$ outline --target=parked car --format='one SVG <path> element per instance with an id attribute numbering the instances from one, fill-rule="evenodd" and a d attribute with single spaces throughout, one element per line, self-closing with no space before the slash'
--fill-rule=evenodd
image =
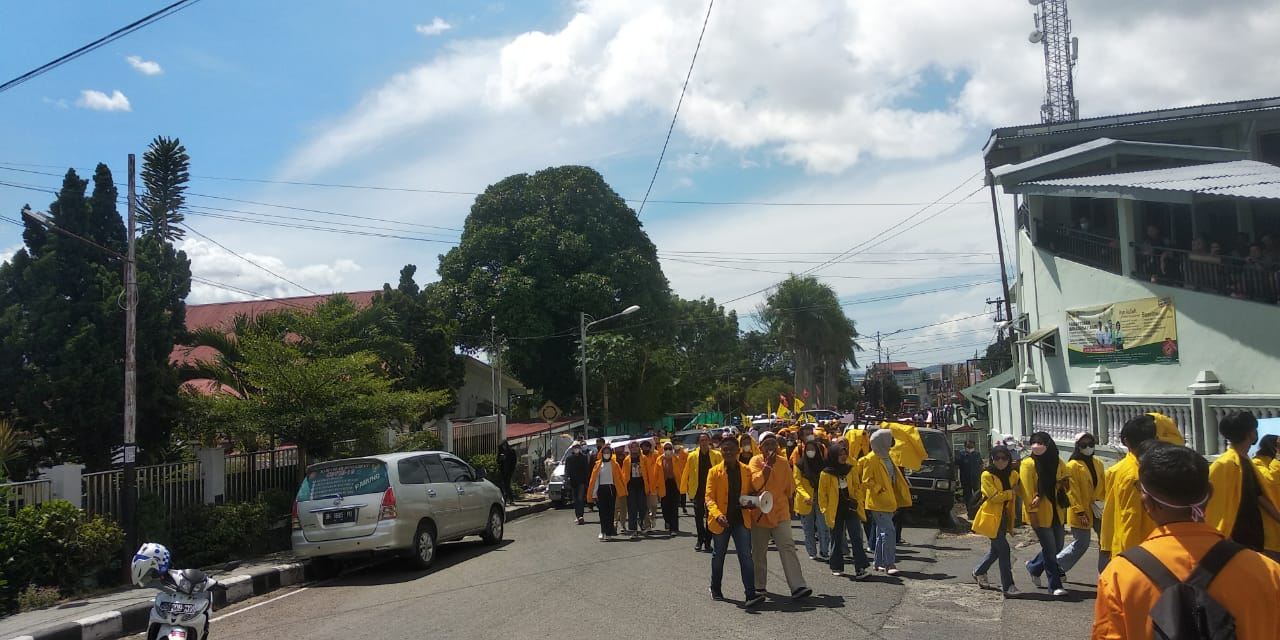
<path id="1" fill-rule="evenodd" d="M 549 478 L 547 492 L 548 497 L 554 507 L 559 507 L 571 505 L 574 497 L 568 490 L 565 475 L 565 460 L 570 453 L 571 448 L 566 450 Z M 628 435 L 603 436 L 607 444 L 616 449 L 619 443 L 624 444 L 632 438 Z M 585 444 L 584 448 L 594 466 L 597 448 L 593 439 Z"/>
<path id="2" fill-rule="evenodd" d="M 921 427 L 917 429 L 925 448 L 927 456 L 918 470 L 904 470 L 910 489 L 913 504 L 910 511 L 928 514 L 949 522 L 951 511 L 955 503 L 955 488 L 958 478 L 957 471 L 951 446 L 945 434 L 939 430 Z"/>
<path id="3" fill-rule="evenodd" d="M 404 554 L 416 568 L 425 569 L 434 561 L 438 544 L 476 534 L 492 545 L 503 538 L 506 508 L 499 488 L 485 478 L 484 469 L 475 468 L 450 453 L 418 451 L 335 460 L 309 466 L 293 505 L 292 551 L 300 557 L 312 558 L 318 566 L 333 565 L 333 560 L 351 556 L 379 554 Z"/>

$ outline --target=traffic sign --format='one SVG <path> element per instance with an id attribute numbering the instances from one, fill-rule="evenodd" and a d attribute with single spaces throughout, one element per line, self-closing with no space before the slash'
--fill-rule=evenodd
<path id="1" fill-rule="evenodd" d="M 553 401 L 548 401 L 539 409 L 539 416 L 545 421 L 549 423 L 555 421 L 562 415 L 559 407 Z"/>

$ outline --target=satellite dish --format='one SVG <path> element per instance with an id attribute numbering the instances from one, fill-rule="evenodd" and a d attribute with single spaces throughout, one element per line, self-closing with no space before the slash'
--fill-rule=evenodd
<path id="1" fill-rule="evenodd" d="M 757 496 L 753 495 L 746 495 L 740 496 L 739 502 L 741 507 L 749 509 L 758 509 L 763 514 L 767 514 L 772 511 L 774 504 L 774 500 L 770 492 L 764 491 Z"/>
<path id="2" fill-rule="evenodd" d="M 1043 39 L 1044 35 L 1042 31 L 1038 30 L 1033 30 L 1028 37 L 1028 41 L 1033 44 L 1040 43 Z"/>

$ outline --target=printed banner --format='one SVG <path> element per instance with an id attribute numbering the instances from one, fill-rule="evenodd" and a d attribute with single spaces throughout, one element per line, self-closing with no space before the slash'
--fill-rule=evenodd
<path id="1" fill-rule="evenodd" d="M 1068 331 L 1067 343 L 1069 364 L 1076 366 L 1095 366 L 1099 364 L 1165 364 L 1178 362 L 1178 350 L 1174 303 L 1171 297 L 1155 297 L 1114 303 L 1090 308 L 1070 310 L 1066 312 Z"/>

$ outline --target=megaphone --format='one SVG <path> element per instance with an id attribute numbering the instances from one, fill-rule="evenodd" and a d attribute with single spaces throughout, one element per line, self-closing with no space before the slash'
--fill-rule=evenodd
<path id="1" fill-rule="evenodd" d="M 764 491 L 757 495 L 746 495 L 740 496 L 739 501 L 741 507 L 747 509 L 758 509 L 762 515 L 770 513 L 774 505 L 774 500 L 770 492 Z"/>

